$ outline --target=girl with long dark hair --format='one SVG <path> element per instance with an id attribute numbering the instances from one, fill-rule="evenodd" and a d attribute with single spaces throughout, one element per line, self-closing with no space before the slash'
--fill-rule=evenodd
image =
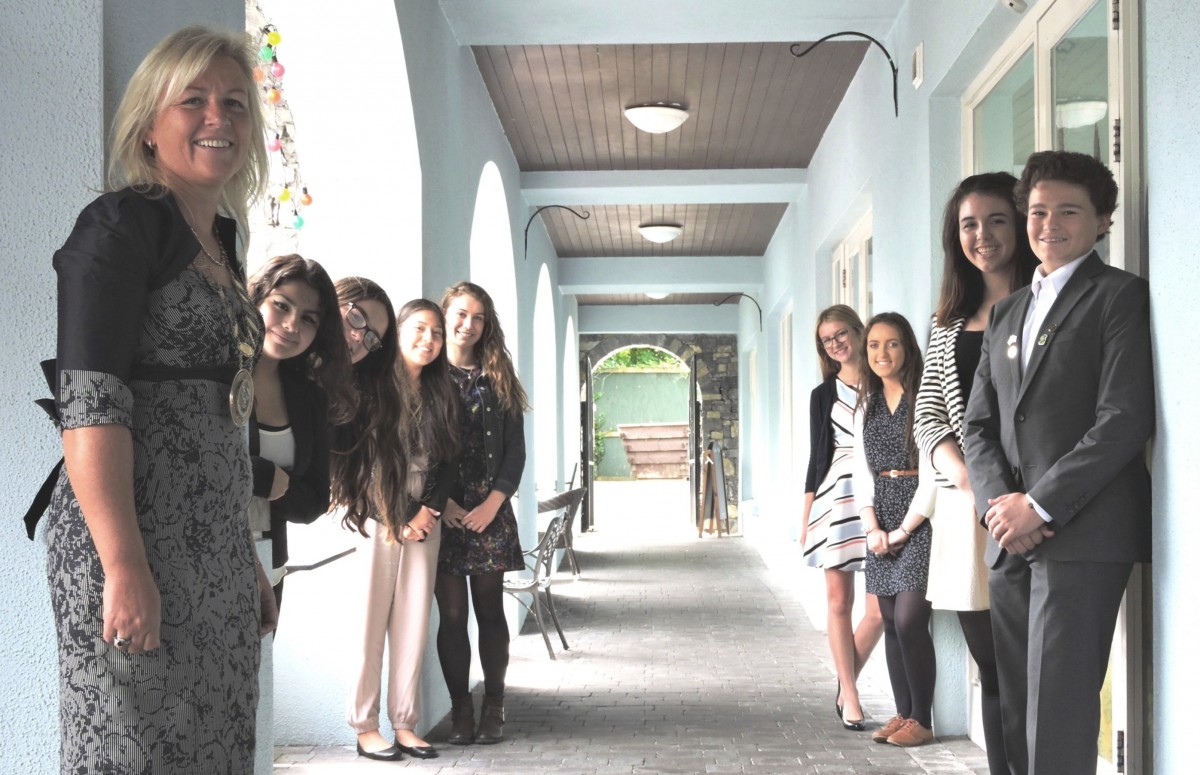
<path id="1" fill-rule="evenodd" d="M 956 611 L 969 650 L 978 668 L 982 700 L 982 720 L 990 771 L 994 773 L 1009 773 L 1004 741 L 995 648 L 993 640 L 988 589 L 988 570 L 984 558 L 987 536 L 977 517 L 963 454 L 964 418 L 982 348 L 984 334 L 994 303 L 1029 283 L 1037 261 L 1025 236 L 1025 217 L 1017 209 L 1014 195 L 1015 177 L 1002 171 L 969 176 L 956 187 L 945 208 L 942 230 L 944 264 L 942 285 L 916 404 L 914 435 L 923 452 L 931 458 L 938 486 L 927 594 L 933 608 Z"/>
<path id="2" fill-rule="evenodd" d="M 343 334 L 336 292 L 328 275 L 319 264 L 295 254 L 273 257 L 248 280 L 249 298 L 263 317 L 265 331 L 263 353 L 253 371 L 255 402 L 248 426 L 254 495 L 249 510 L 251 526 L 257 538 L 271 540 L 273 570 L 271 574 L 277 604 L 281 604 L 284 568 L 288 559 L 287 522 L 309 524 L 329 510 L 329 424 L 349 421 L 355 406 L 348 352 Z"/>
<path id="3" fill-rule="evenodd" d="M 922 355 L 909 322 L 898 313 L 886 312 L 872 317 L 865 329 L 860 374 L 856 472 L 854 482 L 855 497 L 867 538 L 866 589 L 878 597 L 883 623 L 888 670 L 896 705 L 896 715 L 872 735 L 875 741 L 905 747 L 922 745 L 932 740 L 932 707 L 936 670 L 934 647 L 929 631 L 931 608 L 925 597 L 931 530 L 926 518 L 930 512 L 931 480 L 920 489 L 919 452 L 913 436 L 913 403 L 922 373 Z"/>

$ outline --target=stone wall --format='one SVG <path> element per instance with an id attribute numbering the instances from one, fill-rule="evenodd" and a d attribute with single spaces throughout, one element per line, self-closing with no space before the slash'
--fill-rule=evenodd
<path id="1" fill-rule="evenodd" d="M 579 342 L 580 364 L 580 380 L 589 379 L 587 360 L 589 355 L 594 367 L 615 351 L 636 346 L 656 347 L 673 353 L 689 366 L 695 355 L 699 395 L 701 403 L 701 450 L 712 440 L 721 443 L 724 456 L 724 473 L 731 532 L 738 532 L 739 487 L 738 476 L 739 432 L 738 360 L 736 336 L 700 334 L 688 335 L 654 334 L 645 335 L 618 334 L 614 335 L 581 335 Z"/>

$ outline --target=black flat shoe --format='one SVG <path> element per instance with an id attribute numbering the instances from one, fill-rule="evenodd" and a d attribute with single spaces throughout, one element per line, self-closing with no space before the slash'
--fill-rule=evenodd
<path id="1" fill-rule="evenodd" d="M 357 752 L 358 756 L 379 761 L 391 761 L 400 760 L 402 756 L 401 750 L 395 744 L 379 751 L 373 752 L 365 751 L 360 744 L 356 744 Z"/>
<path id="2" fill-rule="evenodd" d="M 861 732 L 866 730 L 865 719 L 852 720 L 843 718 L 842 720 L 842 724 L 845 729 L 851 731 Z"/>
<path id="3" fill-rule="evenodd" d="M 437 758 L 439 755 L 438 751 L 432 746 L 406 746 L 397 742 L 396 747 L 403 753 L 418 759 L 428 759 Z"/>

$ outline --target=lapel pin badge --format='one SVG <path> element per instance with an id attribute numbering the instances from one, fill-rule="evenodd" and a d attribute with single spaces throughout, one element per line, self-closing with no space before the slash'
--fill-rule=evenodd
<path id="1" fill-rule="evenodd" d="M 1017 334 L 1013 334 L 1008 337 L 1006 354 L 1009 359 L 1015 359 L 1019 353 L 1019 349 L 1017 343 Z"/>
<path id="2" fill-rule="evenodd" d="M 1038 337 L 1037 344 L 1040 346 L 1045 346 L 1049 340 L 1050 337 L 1054 332 L 1057 327 L 1057 324 L 1053 324 L 1043 333 Z"/>

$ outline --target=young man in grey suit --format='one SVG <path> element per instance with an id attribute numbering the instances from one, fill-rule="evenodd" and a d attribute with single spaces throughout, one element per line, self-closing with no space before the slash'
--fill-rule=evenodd
<path id="1" fill-rule="evenodd" d="M 1027 236 L 1041 263 L 1031 285 L 996 304 L 984 338 L 982 355 L 965 419 L 965 456 L 979 514 L 990 535 L 987 558 L 1006 747 L 1013 775 L 1085 775 L 1096 771 L 1101 691 L 1121 599 L 1134 563 L 1150 560 L 1150 482 L 1143 450 L 1153 431 L 1155 411 L 1147 283 L 1137 276 L 1104 264 L 1092 248 L 1109 230 L 1118 190 L 1109 169 L 1089 156 L 1064 151 L 1032 154 L 1016 189 L 1018 205 L 1028 216 Z"/>

